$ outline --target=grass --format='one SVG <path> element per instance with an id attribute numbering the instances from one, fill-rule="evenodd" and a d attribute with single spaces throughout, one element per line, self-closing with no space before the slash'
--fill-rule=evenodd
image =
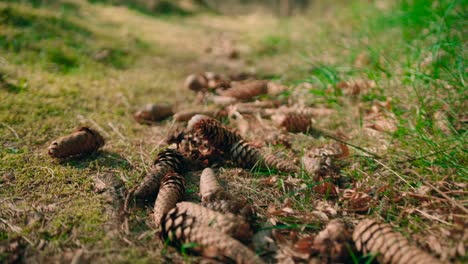
<path id="1" fill-rule="evenodd" d="M 304 15 L 279 19 L 261 13 L 235 17 L 225 17 L 208 13 L 179 14 L 175 8 L 145 15 L 126 7 L 75 1 L 1 1 L 0 8 L 0 175 L 13 174 L 14 180 L 0 180 L 0 218 L 8 222 L 10 227 L 0 224 L 0 247 L 20 236 L 24 238 L 20 256 L 25 261 L 35 259 L 40 262 L 69 261 L 82 249 L 82 259 L 104 262 L 163 261 L 162 257 L 195 262 L 195 257 L 177 255 L 157 239 L 145 223 L 149 210 L 137 211 L 130 219 L 130 234 L 122 233 L 106 193 L 95 192 L 94 179 L 109 173 L 124 182 L 127 189 L 136 185 L 147 169 L 171 125 L 170 120 L 153 127 L 137 125 L 131 116 L 136 107 L 148 102 L 170 102 L 180 109 L 192 107 L 194 95 L 182 91 L 183 78 L 190 72 L 207 70 L 224 71 L 225 67 L 214 61 L 204 65 L 204 47 L 215 45 L 218 34 L 223 33 L 250 48 L 240 56 L 262 76 L 268 76 L 294 87 L 281 95 L 280 100 L 302 101 L 307 105 L 336 109 L 337 114 L 315 120 L 317 127 L 344 134 L 350 144 L 378 154 L 376 158 L 350 146 L 353 154 L 344 161 L 341 176 L 348 179 L 341 188 L 369 189 L 375 200 L 366 216 L 386 220 L 426 249 L 428 245 L 425 237 L 436 234 L 443 245 L 453 246 L 457 243 L 458 222 L 466 223 L 466 214 L 434 190 L 428 194 L 442 201 L 434 208 L 408 196 L 397 202 L 394 198 L 429 185 L 446 193 L 459 204 L 466 206 L 466 192 L 449 192 L 467 184 L 466 115 L 466 4 L 456 0 L 424 1 L 339 1 L 332 5 L 322 5 L 320 1 Z M 296 214 L 279 217 L 282 229 L 296 229 L 315 234 L 322 224 L 303 217 L 324 203 L 342 208 L 345 204 L 338 199 L 314 192 L 315 181 L 305 174 L 293 179 L 281 174 L 273 186 L 264 185 L 264 179 L 277 174 L 272 171 L 249 172 L 226 169 L 219 175 L 233 194 L 249 198 L 259 212 L 259 223 L 266 220 L 268 204 L 280 209 L 287 201 Z M 96 127 L 107 138 L 104 150 L 87 158 L 57 162 L 48 158 L 44 151 L 52 140 L 84 124 Z M 374 105 L 391 98 L 391 109 L 384 112 L 396 119 L 396 131 L 368 134 L 365 128 L 367 111 Z M 290 155 L 300 156 L 310 148 L 327 143 L 332 140 L 298 135 L 292 138 L 294 152 L 278 147 Z M 340 82 L 359 79 L 375 81 L 375 87 L 353 97 L 340 88 Z M 352 221 L 363 217 L 358 214 L 340 211 L 337 217 Z M 199 189 L 194 184 L 188 187 L 191 198 Z M 0 263 L 12 256 L 0 251 Z M 415 209 L 425 210 L 432 218 L 416 213 Z M 366 264 L 366 259 L 356 253 L 355 260 Z M 259 137 L 252 132 L 246 137 L 255 141 Z M 462 256 L 455 259 L 461 263 L 467 258 Z"/>

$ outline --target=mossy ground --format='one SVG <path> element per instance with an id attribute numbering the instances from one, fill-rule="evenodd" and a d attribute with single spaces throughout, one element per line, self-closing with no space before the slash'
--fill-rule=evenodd
<path id="1" fill-rule="evenodd" d="M 260 13 L 232 17 L 206 13 L 151 15 L 123 6 L 68 0 L 61 1 L 0 1 L 0 176 L 0 243 L 6 244 L 21 236 L 21 259 L 33 262 L 88 260 L 104 262 L 163 262 L 162 256 L 178 258 L 172 249 L 163 245 L 145 223 L 149 211 L 141 210 L 130 217 L 130 233 L 125 233 L 108 212 L 105 194 L 96 192 L 94 179 L 110 173 L 130 188 L 139 182 L 155 154 L 163 147 L 163 140 L 173 124 L 170 120 L 154 126 L 137 125 L 132 116 L 134 109 L 146 103 L 168 102 L 180 109 L 192 107 L 195 95 L 183 89 L 182 84 L 186 75 L 195 71 L 228 71 L 224 61 L 210 60 L 204 48 L 218 45 L 223 38 L 233 39 L 240 47 L 242 63 L 234 63 L 234 70 L 255 67 L 259 76 L 278 80 L 290 86 L 279 98 L 337 110 L 332 116 L 316 120 L 315 126 L 346 135 L 348 143 L 378 154 L 377 159 L 355 148 L 342 172 L 358 189 L 378 189 L 383 192 L 365 215 L 346 213 L 341 216 L 356 220 L 365 217 L 376 217 L 393 224 L 407 235 L 421 238 L 436 233 L 455 246 L 459 224 L 466 227 L 467 214 L 457 206 L 466 207 L 467 161 L 466 145 L 467 99 L 466 83 L 466 5 L 461 1 L 354 1 L 326 4 L 319 1 L 306 14 L 289 18 L 279 18 Z M 228 169 L 222 171 L 221 177 L 232 192 L 250 199 L 259 212 L 260 222 L 265 220 L 269 204 L 281 208 L 286 200 L 297 214 L 280 218 L 285 228 L 317 231 L 320 225 L 296 216 L 316 209 L 316 201 L 321 199 L 340 209 L 342 202 L 315 194 L 312 187 L 317 184 L 306 175 L 300 176 L 306 187 L 287 187 L 287 178 L 281 175 L 275 186 L 265 185 L 264 180 L 271 172 L 251 173 Z M 107 139 L 103 150 L 89 157 L 58 162 L 47 157 L 46 148 L 53 139 L 70 132 L 80 125 L 89 125 L 98 129 Z M 396 130 L 390 133 L 367 134 L 364 128 L 366 110 L 391 98 L 390 114 L 396 119 Z M 430 185 L 450 196 L 452 201 L 433 190 L 426 195 L 439 199 L 438 208 L 423 206 L 419 200 L 405 198 L 403 203 L 391 203 L 393 197 Z M 339 82 L 357 79 L 374 80 L 376 85 L 368 91 L 354 96 L 347 95 L 339 87 Z M 299 135 L 295 137 L 293 147 L 299 153 L 331 141 L 325 138 L 314 138 Z M 0 253 L 0 262 L 10 259 L 12 253 Z M 190 194 L 196 193 L 198 186 L 188 187 Z M 253 133 L 246 136 L 251 140 L 259 140 Z M 423 238 L 419 244 L 427 248 Z M 283 146 L 270 146 L 281 150 Z"/>

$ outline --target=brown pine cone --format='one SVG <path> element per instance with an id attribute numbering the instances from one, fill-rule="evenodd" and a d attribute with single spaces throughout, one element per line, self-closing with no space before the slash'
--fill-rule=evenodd
<path id="1" fill-rule="evenodd" d="M 267 88 L 268 81 L 262 80 L 254 80 L 252 81 L 245 81 L 237 83 L 231 83 L 232 87 L 226 90 L 220 92 L 220 95 L 230 97 L 236 98 L 240 100 L 247 100 L 259 95 L 266 94 L 268 91 L 268 86 Z"/>
<path id="2" fill-rule="evenodd" d="M 199 74 L 190 74 L 186 79 L 184 83 L 184 87 L 193 91 L 197 92 L 206 90 L 208 87 L 208 82 L 207 78 L 203 75 Z"/>
<path id="3" fill-rule="evenodd" d="M 224 151 L 229 149 L 237 142 L 242 139 L 241 136 L 222 125 L 220 122 L 214 119 L 201 117 L 197 115 L 193 117 L 191 121 L 189 121 L 189 126 L 193 124 L 193 128 L 195 129 L 195 132 L 205 138 L 209 143 L 218 148 Z M 198 120 L 195 122 L 190 122 L 193 121 Z"/>
<path id="4" fill-rule="evenodd" d="M 275 155 L 269 154 L 264 157 L 264 163 L 267 168 L 271 169 L 275 169 L 281 172 L 290 173 L 298 173 L 300 170 L 300 168 L 288 160 L 278 158 Z"/>
<path id="5" fill-rule="evenodd" d="M 194 116 L 200 114 L 200 115 L 204 115 L 215 118 L 220 118 L 226 116 L 226 112 L 219 110 L 184 110 L 178 112 L 174 114 L 173 118 L 175 121 L 182 122 L 188 121 Z"/>
<path id="6" fill-rule="evenodd" d="M 140 184 L 136 189 L 133 195 L 140 199 L 145 199 L 153 197 L 156 195 L 160 186 L 160 182 L 163 176 L 170 172 L 174 172 L 176 173 L 183 174 L 187 169 L 186 161 L 182 154 L 176 150 L 172 149 L 166 149 L 158 154 L 151 169 Z"/>
<path id="7" fill-rule="evenodd" d="M 60 138 L 52 142 L 48 149 L 48 153 L 51 157 L 58 158 L 63 158 L 71 156 L 78 155 L 87 154 L 95 151 L 101 147 L 105 144 L 103 137 L 96 131 L 87 127 L 82 127 L 75 131 L 71 134 Z"/>
<path id="8" fill-rule="evenodd" d="M 219 183 L 214 172 L 211 168 L 205 168 L 202 173 L 200 177 L 200 194 L 202 202 L 206 202 L 215 200 L 226 199 L 230 199 L 232 198 L 224 189 Z"/>
<path id="9" fill-rule="evenodd" d="M 173 115 L 174 114 L 172 108 L 172 106 L 168 105 L 160 104 L 162 105 L 152 104 L 147 104 L 141 109 L 137 111 L 134 115 L 135 120 L 139 123 L 144 124 L 151 124 L 151 123 L 163 120 Z"/>
<path id="10" fill-rule="evenodd" d="M 214 228 L 233 237 L 242 241 L 246 241 L 250 239 L 252 235 L 252 231 L 250 228 L 250 226 L 243 218 L 230 213 L 223 214 L 209 209 L 197 204 L 189 202 L 181 202 L 177 204 L 177 209 L 185 211 L 189 215 L 195 217 L 200 224 L 205 226 Z"/>
<path id="11" fill-rule="evenodd" d="M 192 216 L 185 210 L 176 207 L 170 211 L 165 215 L 164 220 L 161 225 L 161 237 L 163 241 L 167 241 L 179 247 L 188 243 L 194 243 L 198 246 L 190 249 L 201 254 L 205 257 L 218 258 L 222 260 L 229 259 L 239 264 L 262 263 L 264 262 L 249 249 L 238 241 L 227 235 L 216 230 L 215 228 L 209 227 L 199 221 L 200 220 Z"/>
<path id="12" fill-rule="evenodd" d="M 299 133 L 299 132 L 306 133 L 311 132 L 312 128 L 312 124 L 310 116 L 309 116 L 302 114 L 292 113 L 289 113 L 285 114 L 281 114 L 273 115 L 272 117 L 273 123 L 279 127 L 285 128 L 288 132 Z"/>
<path id="13" fill-rule="evenodd" d="M 184 177 L 179 174 L 175 173 L 167 173 L 161 181 L 161 186 L 157 198 L 155 202 L 154 207 L 153 217 L 156 225 L 160 226 L 163 215 L 176 206 L 177 202 L 178 202 L 182 199 L 185 192 L 185 181 Z"/>
<path id="14" fill-rule="evenodd" d="M 223 154 L 221 150 L 209 144 L 207 140 L 200 136 L 196 133 L 188 133 L 180 136 L 180 140 L 175 142 L 177 144 L 177 148 L 187 160 L 192 170 L 197 170 L 208 167 L 213 166 L 218 166 L 224 164 Z"/>
<path id="15" fill-rule="evenodd" d="M 201 202 L 203 206 L 214 211 L 226 214 L 227 213 L 231 213 L 243 217 L 246 221 L 250 222 L 254 220 L 255 214 L 253 209 L 246 201 L 242 201 L 237 199 L 231 199 L 227 200 L 223 199 L 221 200 L 214 200 L 205 202 Z"/>
<path id="16" fill-rule="evenodd" d="M 365 254 L 369 254 L 376 255 L 380 263 L 390 263 L 394 264 L 407 263 L 409 264 L 414 263 L 443 263 L 431 255 L 415 246 L 410 244 L 408 240 L 404 236 L 397 232 L 393 231 L 389 224 L 381 223 L 371 219 L 364 219 L 356 227 L 353 233 L 353 237 L 357 250 L 361 251 Z"/>
<path id="17" fill-rule="evenodd" d="M 260 167 L 264 167 L 263 158 L 259 150 L 246 142 L 247 141 L 241 140 L 232 146 L 229 152 L 229 157 L 234 164 L 236 166 L 247 169 L 251 169 L 255 167 L 255 166 Z"/>
<path id="18" fill-rule="evenodd" d="M 206 168 L 202 173 L 200 179 L 200 193 L 203 206 L 217 212 L 226 213 L 231 213 L 237 215 L 243 216 L 247 221 L 252 220 L 254 214 L 252 209 L 246 201 L 242 201 L 237 199 L 225 190 L 218 182 L 216 178 L 215 174 L 211 168 Z"/>

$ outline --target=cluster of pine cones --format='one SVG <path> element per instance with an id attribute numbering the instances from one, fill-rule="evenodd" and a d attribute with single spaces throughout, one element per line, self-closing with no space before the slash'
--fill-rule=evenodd
<path id="1" fill-rule="evenodd" d="M 274 155 L 265 154 L 235 131 L 227 127 L 216 119 L 225 115 L 223 109 L 212 111 L 185 111 L 174 113 L 171 106 L 164 105 L 148 105 L 135 113 L 135 119 L 139 122 L 148 124 L 162 120 L 172 115 L 176 121 L 188 121 L 187 127 L 176 131 L 169 136 L 167 140 L 172 145 L 158 154 L 150 170 L 138 186 L 129 192 L 130 197 L 146 201 L 154 201 L 153 220 L 162 240 L 178 248 L 188 243 L 196 245 L 189 250 L 207 257 L 239 263 L 263 263 L 263 259 L 244 244 L 252 239 L 255 212 L 248 202 L 232 195 L 220 185 L 212 168 L 224 165 L 251 170 L 256 168 L 295 175 L 303 172 L 302 168 L 288 160 L 280 159 Z M 350 262 L 349 251 L 355 249 L 364 253 L 376 255 L 380 263 L 440 263 L 437 259 L 413 245 L 402 235 L 393 231 L 389 225 L 370 220 L 362 220 L 355 228 L 353 233 L 339 221 L 333 221 L 318 235 L 310 246 L 313 251 L 323 256 L 324 262 Z M 214 102 L 239 102 L 267 93 L 274 93 L 285 88 L 271 82 L 260 80 L 242 80 L 223 78 L 217 74 L 207 73 L 189 76 L 184 84 L 187 88 L 200 94 L 203 100 L 210 97 L 210 93 L 216 93 Z M 104 145 L 104 139 L 97 131 L 84 127 L 69 135 L 54 141 L 47 151 L 51 157 L 60 158 L 91 153 Z M 270 116 L 273 122 L 288 132 L 312 133 L 312 124 L 308 109 L 285 108 L 275 111 L 278 105 L 258 104 L 256 106 L 245 104 L 237 111 L 261 111 L 262 115 Z M 323 149 L 303 158 L 304 170 L 317 179 L 333 174 L 333 158 L 349 151 L 343 145 L 331 149 Z M 182 201 L 186 188 L 184 173 L 202 169 L 200 184 L 201 205 Z"/>

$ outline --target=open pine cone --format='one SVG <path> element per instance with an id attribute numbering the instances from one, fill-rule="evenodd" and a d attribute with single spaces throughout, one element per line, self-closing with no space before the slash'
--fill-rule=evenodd
<path id="1" fill-rule="evenodd" d="M 252 207 L 246 202 L 236 198 L 226 191 L 218 182 L 215 174 L 212 169 L 206 168 L 202 173 L 200 179 L 200 193 L 203 206 L 217 212 L 226 213 L 231 213 L 237 215 L 243 216 L 247 220 L 253 220 L 254 214 Z"/>
<path id="2" fill-rule="evenodd" d="M 284 114 L 280 114 L 274 115 L 271 117 L 273 121 L 273 123 L 277 126 L 285 129 L 289 132 L 298 133 L 305 133 L 312 132 L 312 122 L 310 116 L 302 114 L 294 113 L 288 113 Z"/>
<path id="3" fill-rule="evenodd" d="M 156 196 L 157 193 L 160 186 L 160 181 L 167 173 L 172 172 L 182 174 L 187 171 L 187 166 L 186 161 L 182 154 L 176 150 L 172 149 L 166 149 L 158 154 L 157 158 L 156 158 L 152 167 L 138 187 L 134 190 L 134 196 L 141 199 L 145 199 L 150 198 Z"/>
<path id="4" fill-rule="evenodd" d="M 376 255 L 380 263 L 390 263 L 388 264 L 407 263 L 409 264 L 424 263 L 436 264 L 443 263 L 431 255 L 423 251 L 409 242 L 408 239 L 399 233 L 392 230 L 392 228 L 389 224 L 379 223 L 376 220 L 366 219 L 360 222 L 356 227 L 353 233 L 353 237 L 357 250 L 363 251 L 364 254 L 369 254 Z"/>
<path id="5" fill-rule="evenodd" d="M 200 220 L 188 213 L 187 210 L 176 207 L 167 213 L 164 217 L 161 226 L 161 238 L 165 241 L 167 241 L 174 245 L 179 247 L 187 243 L 194 243 L 198 246 L 191 248 L 191 250 L 201 254 L 205 257 L 217 258 L 223 261 L 230 260 L 242 264 L 257 264 L 263 262 L 256 254 L 238 241 L 214 228 L 207 225 Z"/>
<path id="6" fill-rule="evenodd" d="M 189 215 L 195 217 L 200 224 L 217 229 L 220 232 L 227 234 L 233 237 L 242 241 L 248 241 L 252 236 L 252 231 L 249 224 L 242 217 L 229 213 L 225 213 L 225 214 L 211 210 L 202 206 L 201 205 L 189 202 L 181 202 L 177 204 L 177 208 L 184 211 Z"/>
<path id="7" fill-rule="evenodd" d="M 87 127 L 82 127 L 75 131 L 71 134 L 60 138 L 52 142 L 48 149 L 48 153 L 51 157 L 58 158 L 63 158 L 71 156 L 86 154 L 90 153 L 95 151 L 101 147 L 105 144 L 103 137 L 96 131 Z"/>
<path id="8" fill-rule="evenodd" d="M 230 149 L 237 141 L 241 140 L 241 136 L 229 129 L 224 126 L 218 121 L 214 119 L 207 117 L 196 115 L 189 122 L 189 127 L 192 126 L 197 134 L 205 138 L 209 143 L 218 148 L 224 151 Z"/>
<path id="9" fill-rule="evenodd" d="M 182 199 L 185 192 L 185 181 L 184 177 L 179 174 L 175 173 L 167 173 L 161 181 L 161 186 L 156 200 L 154 206 L 153 218 L 156 225 L 160 226 L 163 215 L 176 206 L 177 202 L 178 202 Z"/>

